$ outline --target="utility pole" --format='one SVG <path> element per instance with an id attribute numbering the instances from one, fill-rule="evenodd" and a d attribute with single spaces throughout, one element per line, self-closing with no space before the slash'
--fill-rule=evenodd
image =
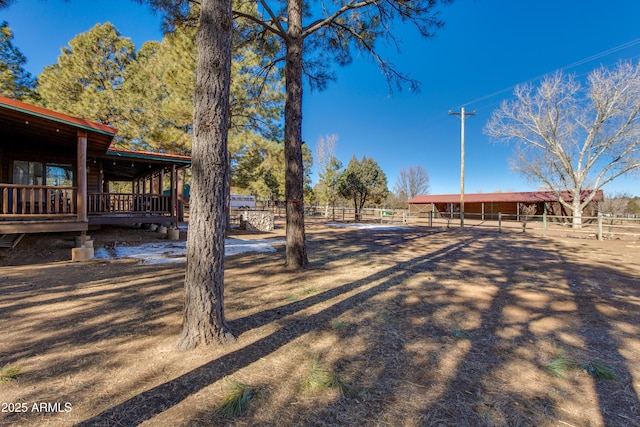
<path id="1" fill-rule="evenodd" d="M 462 107 L 460 112 L 456 112 L 448 111 L 449 115 L 453 115 L 458 116 L 461 120 L 461 181 L 460 204 L 460 212 L 461 228 L 464 228 L 464 178 L 465 146 L 465 120 L 466 116 L 473 116 L 477 113 L 475 111 L 467 113 L 464 107 Z"/>

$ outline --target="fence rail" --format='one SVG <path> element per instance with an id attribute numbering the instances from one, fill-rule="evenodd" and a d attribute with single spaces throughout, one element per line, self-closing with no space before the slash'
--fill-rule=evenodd
<path id="1" fill-rule="evenodd" d="M 50 218 L 75 216 L 77 212 L 76 200 L 77 194 L 77 188 L 73 187 L 5 184 L 0 184 L 0 217 L 5 218 L 24 219 L 45 217 Z"/>
<path id="2" fill-rule="evenodd" d="M 569 216 L 506 214 L 499 213 L 495 214 L 464 213 L 464 227 L 494 230 L 498 232 L 520 232 L 545 234 L 568 234 L 587 237 L 594 237 L 599 239 L 624 237 L 635 239 L 640 239 L 640 218 L 603 216 L 583 216 L 580 227 L 573 227 L 573 218 Z M 307 216 L 313 218 L 320 218 L 324 220 L 346 222 L 354 221 L 393 222 L 433 227 L 440 226 L 452 228 L 461 226 L 460 212 L 443 215 L 427 213 L 429 215 L 409 216 L 408 210 L 396 209 L 363 209 L 358 220 L 354 208 L 344 207 L 306 206 L 305 211 Z"/>
<path id="3" fill-rule="evenodd" d="M 595 237 L 601 241 L 605 238 L 625 236 L 635 238 L 640 238 L 640 218 L 616 217 L 600 215 L 596 217 L 588 216 L 583 216 L 579 224 L 574 226 L 573 217 L 569 216 L 535 215 L 526 216 L 522 215 L 499 214 L 489 219 L 485 214 L 484 218 L 479 214 L 463 214 L 465 227 L 496 229 L 498 232 L 507 231 L 518 231 L 530 233 L 539 233 L 543 235 L 550 233 L 570 233 L 574 235 L 581 235 L 591 237 Z M 459 212 L 454 215 L 443 217 L 435 215 L 429 215 L 427 220 L 429 226 L 461 227 L 461 222 Z"/>
<path id="4" fill-rule="evenodd" d="M 492 230 L 499 232 L 521 232 L 543 234 L 569 234 L 577 236 L 594 237 L 599 239 L 624 237 L 634 239 L 640 239 L 640 218 L 630 217 L 614 217 L 601 215 L 597 217 L 583 216 L 580 227 L 573 227 L 573 218 L 569 216 L 506 214 L 498 213 L 494 214 L 464 213 L 464 227 Z M 408 210 L 404 209 L 370 208 L 363 209 L 357 216 L 354 208 L 346 207 L 318 206 L 306 205 L 305 214 L 309 220 L 348 222 L 358 221 L 373 222 L 389 222 L 432 227 L 442 226 L 452 228 L 461 226 L 460 213 L 456 212 L 444 215 L 428 213 L 410 216 Z M 258 208 L 251 210 L 271 210 L 277 218 L 283 218 L 287 215 L 284 207 Z M 232 209 L 232 215 L 236 211 Z"/>
<path id="5" fill-rule="evenodd" d="M 88 196 L 88 214 L 95 214 L 145 213 L 158 214 L 171 214 L 171 197 L 158 194 L 142 194 L 120 193 L 90 193 Z"/>

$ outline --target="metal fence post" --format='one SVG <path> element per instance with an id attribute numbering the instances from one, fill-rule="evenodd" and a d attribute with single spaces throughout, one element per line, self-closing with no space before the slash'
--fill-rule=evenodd
<path id="1" fill-rule="evenodd" d="M 502 215 L 499 211 L 498 216 L 498 232 L 501 233 L 502 231 Z"/>
<path id="2" fill-rule="evenodd" d="M 546 236 L 547 226 L 547 215 L 545 210 L 543 213 L 543 236 L 547 237 Z"/>
<path id="3" fill-rule="evenodd" d="M 433 216 L 433 212 L 431 211 L 429 211 L 428 220 L 429 220 L 428 224 L 429 222 L 429 227 L 432 227 Z"/>

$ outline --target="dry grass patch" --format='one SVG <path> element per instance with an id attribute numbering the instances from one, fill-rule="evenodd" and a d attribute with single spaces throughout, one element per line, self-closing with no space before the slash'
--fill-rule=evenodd
<path id="1" fill-rule="evenodd" d="M 4 265 L 0 289 L 0 366 L 22 368 L 19 380 L 0 383 L 0 396 L 7 402 L 71 402 L 71 412 L 0 413 L 0 425 L 14 427 L 29 425 L 68 426 L 120 425 L 163 426 L 428 426 L 432 425 L 481 426 L 635 426 L 640 418 L 640 355 L 636 331 L 640 321 L 640 246 L 626 247 L 624 242 L 541 238 L 530 235 L 421 228 L 398 230 L 354 230 L 329 228 L 311 223 L 307 229 L 310 268 L 297 272 L 283 270 L 284 251 L 238 255 L 226 260 L 226 314 L 230 325 L 240 338 L 234 343 L 178 353 L 173 346 L 181 326 L 184 266 L 147 266 L 129 262 L 73 264 L 32 259 L 32 267 Z M 116 240 L 92 231 L 96 243 Z M 600 381 L 608 369 L 615 381 Z M 24 283 L 34 285 L 26 290 L 16 286 Z M 3 259 L 17 260 L 16 251 Z"/>

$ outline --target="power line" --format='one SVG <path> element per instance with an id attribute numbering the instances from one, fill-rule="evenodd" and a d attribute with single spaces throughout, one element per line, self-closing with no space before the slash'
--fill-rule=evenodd
<path id="1" fill-rule="evenodd" d="M 565 71 L 578 66 L 609 55 L 616 52 L 632 47 L 636 45 L 640 44 L 640 38 L 638 38 L 596 54 L 595 54 L 552 71 Z M 519 84 L 526 84 L 538 80 L 551 73 L 550 72 L 530 79 L 524 82 L 512 85 L 500 90 L 481 97 L 469 102 L 462 104 L 465 105 L 469 105 L 474 104 L 512 90 Z"/>

